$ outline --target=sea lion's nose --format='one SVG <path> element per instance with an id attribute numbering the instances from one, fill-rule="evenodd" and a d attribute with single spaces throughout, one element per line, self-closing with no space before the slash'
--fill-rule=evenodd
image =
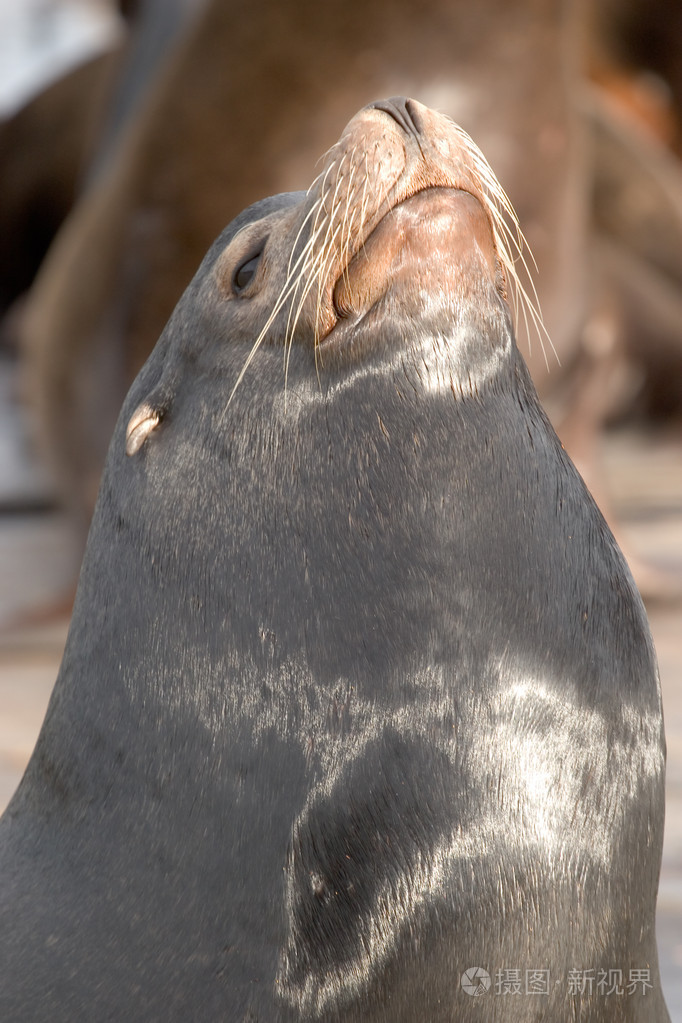
<path id="1" fill-rule="evenodd" d="M 411 99 L 404 97 L 393 97 L 375 102 L 368 105 L 372 108 L 384 111 L 396 121 L 406 134 L 411 135 L 418 139 L 423 131 L 423 123 L 418 103 Z"/>

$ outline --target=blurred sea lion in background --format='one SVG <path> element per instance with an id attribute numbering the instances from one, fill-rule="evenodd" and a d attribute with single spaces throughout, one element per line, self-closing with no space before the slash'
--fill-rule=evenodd
<path id="1" fill-rule="evenodd" d="M 618 322 L 617 328 L 637 377 L 637 389 L 629 395 L 625 411 L 636 412 L 650 422 L 664 422 L 682 412 L 682 165 L 679 158 L 682 153 L 682 6 L 669 0 L 598 0 L 591 11 L 589 72 L 597 87 L 586 95 L 585 110 L 592 138 L 593 159 L 592 242 L 594 267 L 612 293 L 612 307 Z"/>
<path id="2" fill-rule="evenodd" d="M 149 0 L 118 4 L 128 34 L 114 39 L 109 49 L 79 64 L 36 94 L 8 118 L 0 123 L 0 317 L 29 289 L 53 239 L 75 202 L 105 169 L 141 94 L 145 91 L 168 47 L 200 6 L 201 0 Z M 2 341 L 14 345 L 15 337 L 11 330 L 14 318 L 2 323 Z"/>
<path id="3" fill-rule="evenodd" d="M 2 192 L 0 207 L 0 313 L 4 315 L 14 301 L 28 290 L 55 235 L 77 198 L 80 180 L 93 154 L 106 95 L 118 65 L 118 53 L 108 53 L 85 63 L 57 81 L 24 106 L 12 117 L 0 124 L 0 188 Z"/>

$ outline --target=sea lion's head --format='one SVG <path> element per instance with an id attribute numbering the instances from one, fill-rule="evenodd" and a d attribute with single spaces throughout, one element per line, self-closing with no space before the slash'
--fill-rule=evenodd
<path id="1" fill-rule="evenodd" d="M 406 342 L 417 346 L 426 339 L 447 339 L 457 367 L 451 383 L 454 392 L 474 392 L 491 376 L 513 343 L 507 299 L 509 285 L 520 288 L 514 266 L 515 223 L 509 202 L 482 154 L 464 131 L 447 118 L 412 100 L 399 98 L 370 104 L 353 118 L 326 157 L 321 171 L 306 193 L 290 193 L 255 204 L 239 216 L 215 244 L 202 268 L 202 311 L 212 319 L 212 333 L 226 338 L 222 361 L 234 378 L 225 401 L 230 401 L 260 351 L 283 348 L 281 383 L 286 386 L 291 351 L 307 350 L 316 373 L 362 364 L 376 355 L 395 356 Z M 173 388 L 167 383 L 140 405 L 128 423 L 127 452 L 133 455 L 165 415 Z"/>

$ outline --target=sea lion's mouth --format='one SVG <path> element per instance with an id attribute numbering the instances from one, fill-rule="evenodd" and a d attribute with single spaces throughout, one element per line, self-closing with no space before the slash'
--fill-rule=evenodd
<path id="1" fill-rule="evenodd" d="M 467 190 L 448 187 L 429 187 L 415 193 L 391 208 L 375 226 L 340 273 L 331 290 L 331 297 L 336 321 L 318 344 L 321 351 L 340 343 L 357 324 L 390 294 L 400 291 L 400 305 L 417 319 L 426 300 L 432 307 L 434 293 L 466 295 L 469 283 L 472 290 L 478 287 L 482 270 L 492 277 L 498 290 L 502 290 L 504 283 L 488 216 L 479 199 Z"/>

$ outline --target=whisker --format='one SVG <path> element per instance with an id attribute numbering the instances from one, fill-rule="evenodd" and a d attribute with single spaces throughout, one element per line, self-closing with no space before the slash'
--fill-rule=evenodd
<path id="1" fill-rule="evenodd" d="M 227 410 L 235 393 L 242 381 L 246 372 L 257 352 L 268 330 L 287 299 L 294 294 L 300 283 L 300 274 L 292 280 L 292 273 L 288 272 L 287 277 L 277 298 L 266 322 L 253 345 L 231 391 L 226 406 Z M 303 260 L 308 257 L 316 239 L 314 232 L 293 266 L 294 274 Z"/>
<path id="2" fill-rule="evenodd" d="M 465 130 L 451 122 L 471 161 L 493 222 L 494 239 L 502 263 L 507 273 L 512 306 L 517 323 L 520 308 L 530 347 L 531 335 L 528 319 L 529 315 L 539 339 L 547 367 L 550 368 L 542 335 L 547 339 L 558 362 L 558 355 L 544 324 L 534 279 L 523 251 L 527 252 L 537 273 L 537 265 L 529 245 L 522 231 L 511 202 L 481 151 Z M 531 295 L 522 284 L 516 264 L 517 260 L 521 263 L 530 286 Z"/>
<path id="3" fill-rule="evenodd" d="M 349 284 L 348 270 L 349 254 L 352 236 L 351 231 L 356 212 L 354 208 L 349 221 L 348 215 L 355 192 L 355 188 L 352 183 L 356 173 L 357 167 L 354 158 L 357 146 L 353 149 L 351 156 L 351 166 L 348 180 L 348 184 L 342 228 L 342 235 L 340 248 L 344 279 L 347 285 Z"/>
<path id="4" fill-rule="evenodd" d="M 302 281 L 304 282 L 303 291 L 298 301 L 295 314 L 293 314 L 294 304 L 293 300 L 291 307 L 287 324 L 287 330 L 285 338 L 285 350 L 288 344 L 288 352 L 286 356 L 286 366 L 288 371 L 289 353 L 293 342 L 293 338 L 303 307 L 305 300 L 321 271 L 324 252 L 324 246 L 315 253 L 314 248 L 320 228 L 311 237 L 306 247 L 306 260 L 297 279 L 294 294 L 294 299 Z M 285 374 L 285 386 L 286 384 L 286 372 Z"/>
<path id="5" fill-rule="evenodd" d="M 346 153 L 340 163 L 338 169 L 334 191 L 331 201 L 331 207 L 328 219 L 328 226 L 326 235 L 322 245 L 322 251 L 331 254 L 334 241 L 342 225 L 338 225 L 332 237 L 332 231 L 335 219 L 340 206 L 338 199 L 339 192 L 343 180 L 342 169 L 345 159 L 350 154 Z M 321 311 L 323 288 L 323 275 L 321 272 L 318 276 L 318 290 L 315 315 L 315 347 L 319 340 L 319 323 Z M 324 267 L 328 266 L 329 257 L 326 257 Z"/>

